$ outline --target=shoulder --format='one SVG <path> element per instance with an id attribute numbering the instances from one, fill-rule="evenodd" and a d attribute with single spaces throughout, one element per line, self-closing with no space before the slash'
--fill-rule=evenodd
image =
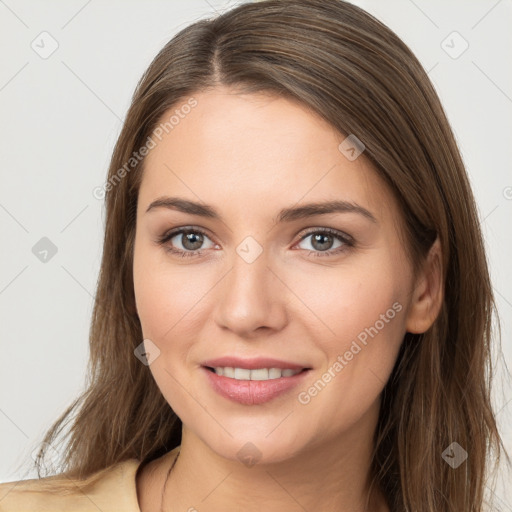
<path id="1" fill-rule="evenodd" d="M 62 512 L 66 511 L 81 512 L 97 511 L 108 512 L 140 512 L 137 496 L 136 485 L 136 475 L 140 462 L 136 459 L 129 459 L 102 470 L 83 480 L 72 479 L 63 475 L 57 475 L 39 479 L 23 480 L 0 484 L 0 512 Z"/>

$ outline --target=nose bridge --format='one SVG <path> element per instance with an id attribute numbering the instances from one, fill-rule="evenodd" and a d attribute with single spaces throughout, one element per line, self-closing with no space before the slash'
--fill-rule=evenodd
<path id="1" fill-rule="evenodd" d="M 273 274 L 269 268 L 271 264 L 268 251 L 264 250 L 262 246 L 253 239 L 249 237 L 238 246 L 234 255 L 232 267 L 225 279 L 219 299 L 217 311 L 217 320 L 220 325 L 236 332 L 241 335 L 246 335 L 262 326 L 270 327 L 276 329 L 285 319 L 285 313 L 283 309 L 283 285 Z"/>

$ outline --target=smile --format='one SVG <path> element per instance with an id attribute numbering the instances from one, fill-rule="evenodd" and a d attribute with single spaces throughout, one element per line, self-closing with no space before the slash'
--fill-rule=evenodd
<path id="1" fill-rule="evenodd" d="M 217 375 L 227 377 L 232 379 L 241 380 L 262 381 L 278 379 L 282 377 L 291 377 L 299 373 L 304 370 L 296 369 L 266 368 L 251 369 L 232 367 L 217 367 L 213 368 L 208 368 Z"/>
<path id="2" fill-rule="evenodd" d="M 255 368 L 251 369 L 235 367 L 203 367 L 202 368 L 211 388 L 220 396 L 230 401 L 245 405 L 260 405 L 279 397 L 285 399 L 292 389 L 303 383 L 305 377 L 312 370 L 307 368 L 301 369 Z"/>

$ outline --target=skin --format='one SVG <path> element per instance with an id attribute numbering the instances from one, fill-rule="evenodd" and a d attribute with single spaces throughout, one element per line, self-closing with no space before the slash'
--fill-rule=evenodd
<path id="1" fill-rule="evenodd" d="M 145 339 L 150 339 L 161 352 L 149 367 L 161 392 L 183 423 L 182 450 L 165 488 L 164 504 L 167 510 L 221 511 L 234 505 L 246 511 L 389 511 L 378 489 L 372 493 L 369 509 L 364 507 L 369 485 L 369 469 L 382 389 L 390 376 L 404 333 L 427 331 L 437 316 L 442 300 L 439 244 L 435 243 L 422 271 L 415 277 L 400 236 L 401 216 L 396 200 L 363 154 L 351 162 L 337 149 L 345 136 L 300 104 L 266 94 L 241 95 L 232 89 L 221 87 L 194 95 L 198 103 L 148 154 L 139 194 L 133 270 L 137 310 Z M 201 368 L 202 361 L 226 355 L 245 357 L 266 356 L 296 362 L 312 368 L 303 385 L 261 405 L 241 405 L 219 395 L 211 388 Z M 298 394 L 315 384 L 357 337 L 398 302 L 403 308 L 306 404 L 299 403 Z M 166 474 L 178 450 L 174 450 L 145 467 L 136 480 L 141 511 L 159 510 Z M 309 202 L 340 200 L 354 202 L 372 212 L 376 223 L 358 213 L 333 213 L 277 224 L 279 210 Z M 171 228 L 198 227 L 207 232 L 200 255 L 186 258 L 170 253 L 155 241 Z M 222 214 L 223 222 L 164 208 L 147 209 L 151 202 L 167 194 L 212 205 Z M 301 240 L 308 228 L 332 228 L 355 238 L 355 245 L 329 257 L 321 252 L 334 251 L 344 243 L 333 237 L 331 245 L 313 245 L 313 235 Z M 248 235 L 256 240 L 263 252 L 250 264 L 235 251 Z M 255 466 L 245 466 L 236 454 L 249 441 L 258 449 L 261 458 Z M 182 234 L 166 243 L 178 250 L 193 251 Z"/>

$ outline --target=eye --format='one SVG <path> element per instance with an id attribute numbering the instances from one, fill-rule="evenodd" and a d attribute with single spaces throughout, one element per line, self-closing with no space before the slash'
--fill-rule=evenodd
<path id="1" fill-rule="evenodd" d="M 156 241 L 161 245 L 169 252 L 184 257 L 199 256 L 202 253 L 202 249 L 208 249 L 208 247 L 202 247 L 204 240 L 209 238 L 205 232 L 197 228 L 187 227 L 189 228 L 180 228 L 166 233 Z M 179 248 L 175 248 L 177 244 Z M 176 241 L 172 242 L 174 238 Z"/>
<path id="2" fill-rule="evenodd" d="M 200 256 L 204 250 L 218 246 L 212 242 L 204 231 L 198 228 L 188 227 L 183 227 L 163 234 L 156 242 L 163 246 L 166 251 L 181 257 L 187 257 Z M 304 248 L 309 251 L 308 256 L 318 257 L 331 256 L 345 251 L 354 246 L 354 239 L 345 233 L 329 228 L 315 228 L 301 236 L 300 243 L 312 236 L 310 243 L 310 248 Z M 210 247 L 203 247 L 205 239 L 210 240 L 211 244 Z M 332 250 L 333 243 L 337 240 L 339 242 L 338 246 Z"/>
<path id="3" fill-rule="evenodd" d="M 316 228 L 301 236 L 301 242 L 311 237 L 309 253 L 315 257 L 331 256 L 345 251 L 354 246 L 354 239 L 348 235 L 342 232 L 329 228 Z M 341 243 L 334 249 L 331 249 L 335 240 L 337 240 Z"/>

